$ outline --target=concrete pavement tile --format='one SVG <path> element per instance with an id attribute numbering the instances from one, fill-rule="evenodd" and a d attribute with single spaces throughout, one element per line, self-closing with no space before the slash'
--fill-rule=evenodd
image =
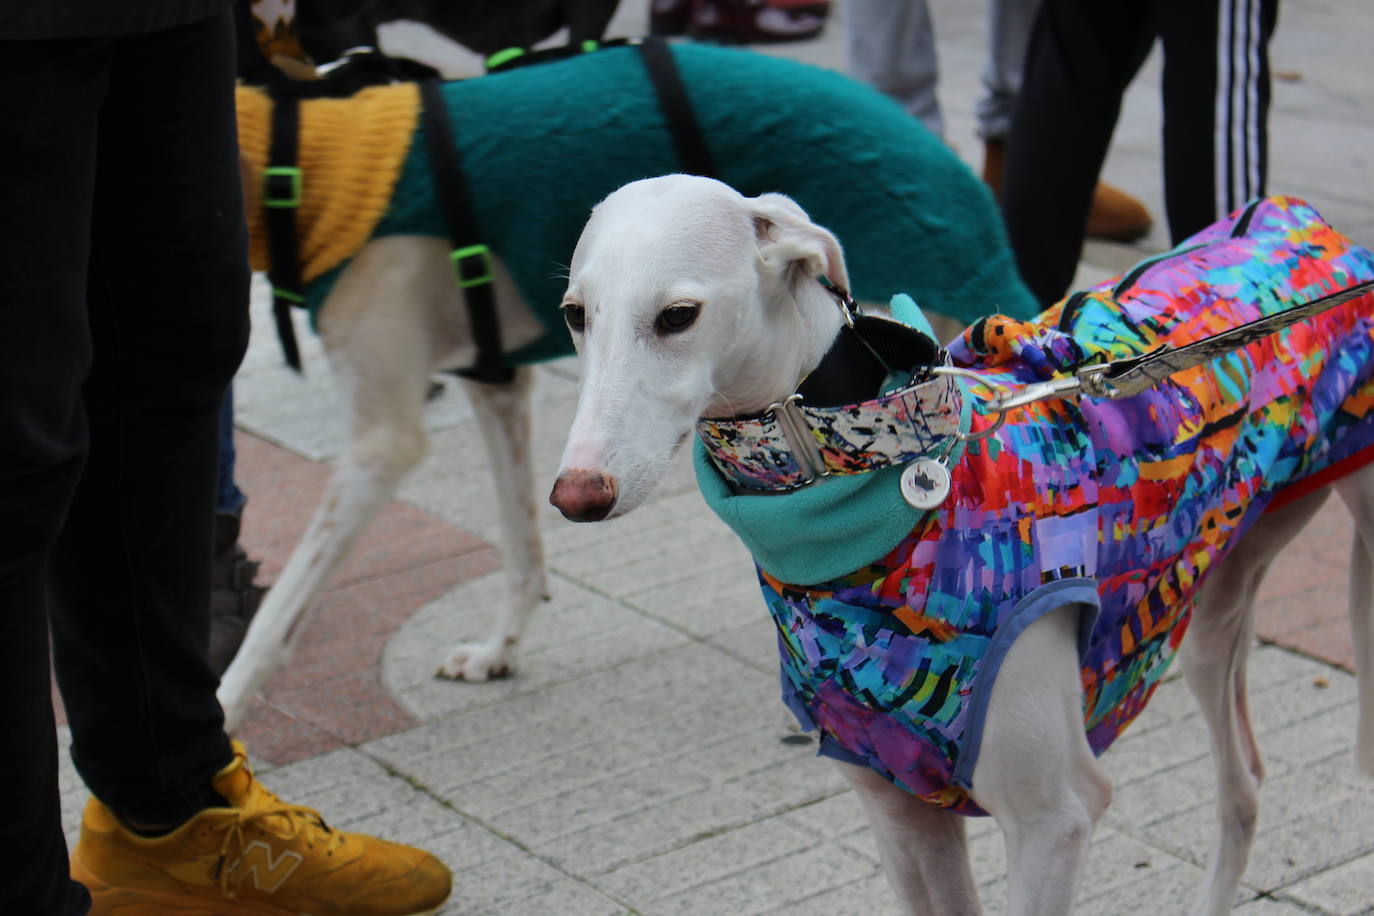
<path id="1" fill-rule="evenodd" d="M 1254 690 L 1251 694 L 1251 712 L 1257 734 L 1262 736 L 1334 709 L 1347 707 L 1355 701 L 1357 684 L 1354 677 L 1323 664 L 1312 662 L 1309 669 L 1285 682 L 1268 681 L 1262 690 Z"/>
<path id="2" fill-rule="evenodd" d="M 510 769 L 513 763 L 526 764 L 600 742 L 612 749 L 623 744 L 646 749 L 642 742 L 655 741 L 661 753 L 707 739 L 721 737 L 721 722 L 732 730 L 751 727 L 738 725 L 735 719 L 761 707 L 755 699 L 768 685 L 762 676 L 715 650 L 691 644 L 553 686 L 534 696 L 519 696 L 438 722 L 415 737 L 417 731 L 399 736 L 396 744 L 380 741 L 367 749 L 425 784 L 446 792 Z"/>
<path id="3" fill-rule="evenodd" d="M 563 916 L 627 916 L 632 912 L 619 903 L 584 885 L 568 879 L 545 892 L 504 902 L 482 911 L 483 916 L 535 916 L 539 914 L 556 914 Z"/>
<path id="4" fill-rule="evenodd" d="M 1354 680 L 1325 665 L 1273 646 L 1254 651 L 1249 666 L 1250 704 L 1257 734 L 1262 736 L 1261 751 L 1267 758 L 1295 747 L 1288 739 L 1290 728 L 1320 728 L 1330 715 L 1349 706 Z M 1210 755 L 1210 745 L 1205 721 L 1184 680 L 1176 675 L 1161 685 L 1143 714 L 1100 759 L 1115 787 Z M 1323 689 L 1314 683 L 1319 677 L 1329 684 Z M 1285 759 L 1283 769 L 1291 768 L 1292 762 Z M 1306 725 L 1291 725 L 1298 720 L 1305 720 Z"/>
<path id="5" fill-rule="evenodd" d="M 593 876 L 609 873 L 658 856 L 668 855 L 719 835 L 746 828 L 762 821 L 763 815 L 753 800 L 743 793 L 726 788 L 710 787 L 663 804 L 642 809 L 627 816 L 568 835 L 539 850 L 553 862 L 574 874 Z"/>
<path id="6" fill-rule="evenodd" d="M 859 838 L 860 844 L 868 841 L 868 823 L 857 798 L 852 791 L 845 791 L 816 802 L 799 807 L 793 811 L 781 816 L 782 820 L 815 835 L 837 839 L 848 838 Z"/>
<path id="7" fill-rule="evenodd" d="M 1132 912 L 1183 912 L 1194 897 L 1203 878 L 1201 869 L 1159 848 L 1105 825 L 1099 825 L 1095 832 L 1074 912 L 1108 915 Z M 1253 898 L 1254 892 L 1240 890 L 1235 898 L 1236 902 Z"/>
<path id="8" fill-rule="evenodd" d="M 515 663 L 513 676 L 480 685 L 434 677 L 435 669 L 458 643 L 476 641 L 488 632 L 507 597 L 504 575 L 495 574 L 464 584 L 422 609 L 391 640 L 382 658 L 385 681 L 400 702 L 418 718 L 431 721 L 519 693 L 527 693 L 687 643 L 689 636 L 555 576 L 551 584 L 552 600 L 537 609 Z"/>
<path id="9" fill-rule="evenodd" d="M 1300 880 L 1331 869 L 1344 862 L 1374 853 L 1374 808 L 1367 803 L 1354 805 L 1338 801 L 1282 825 L 1276 835 L 1265 836 L 1257 842 L 1244 878 L 1247 885 L 1270 891 L 1288 886 Z"/>
<path id="10" fill-rule="evenodd" d="M 478 817 L 490 818 L 509 810 L 551 800 L 565 793 L 640 771 L 658 772 L 666 782 L 684 774 L 705 779 L 709 785 L 720 787 L 733 778 L 755 772 L 761 763 L 733 754 L 733 767 L 710 769 L 693 765 L 686 755 L 707 753 L 713 744 L 736 748 L 735 732 L 743 729 L 750 738 L 759 730 L 754 712 L 746 703 L 729 709 L 710 708 L 694 709 L 668 720 L 649 709 L 650 718 L 637 728 L 636 721 L 645 715 L 623 706 L 610 715 L 586 720 L 567 739 L 556 738 L 541 745 L 539 750 L 517 758 L 508 756 L 499 767 L 483 767 L 484 755 L 479 753 L 463 760 L 470 772 L 481 771 L 488 775 L 447 790 L 447 797 Z M 724 731 L 719 727 L 722 718 L 730 724 Z M 730 761 L 728 750 L 718 755 Z"/>
<path id="11" fill-rule="evenodd" d="M 1309 682 L 1317 677 L 1329 677 L 1331 673 L 1330 666 L 1285 648 L 1277 646 L 1260 645 L 1252 650 L 1248 668 L 1248 677 L 1251 695 L 1255 696 L 1271 688 L 1286 688 L 1289 683 L 1300 683 L 1304 678 Z"/>
<path id="12" fill-rule="evenodd" d="M 735 682 L 735 677 L 759 678 L 756 673 L 711 648 L 690 643 L 648 659 L 642 659 L 589 674 L 574 681 L 558 684 L 539 695 L 519 694 L 488 703 L 471 711 L 378 743 L 380 752 L 403 758 L 442 753 L 473 744 L 486 743 L 509 735 L 538 734 L 541 728 L 560 727 L 571 719 L 580 727 L 582 720 L 600 715 L 601 704 L 626 697 L 641 697 L 662 689 L 682 689 L 687 697 L 690 691 Z M 476 683 L 475 688 L 491 686 Z"/>
<path id="13" fill-rule="evenodd" d="M 343 749 L 307 760 L 275 768 L 263 776 L 263 784 L 288 802 L 318 809 L 331 825 L 352 829 L 351 825 L 364 819 L 412 803 L 421 797 L 413 786 L 385 770 L 374 761 L 351 749 Z"/>
<path id="14" fill-rule="evenodd" d="M 453 892 L 448 903 L 440 912 L 441 916 L 468 916 L 511 904 L 517 900 L 539 898 L 546 894 L 564 892 L 570 887 L 582 887 L 577 881 L 500 839 L 477 828 L 450 833 L 438 838 L 427 848 L 453 871 Z"/>
<path id="15" fill-rule="evenodd" d="M 1292 768 L 1302 768 L 1313 762 L 1340 755 L 1353 762 L 1358 709 L 1354 701 L 1325 710 L 1278 729 L 1264 732 L 1260 742 L 1260 749 L 1265 758 L 1279 758 Z"/>
<path id="16" fill-rule="evenodd" d="M 436 840 L 456 831 L 467 831 L 478 829 L 472 822 L 427 796 L 416 792 L 409 800 L 383 811 L 349 822 L 348 831 L 368 834 L 429 850 Z"/>
<path id="17" fill-rule="evenodd" d="M 1304 916 L 1313 912 L 1311 909 L 1282 900 L 1266 897 L 1259 897 L 1235 908 L 1233 912 L 1242 916 Z"/>
<path id="18" fill-rule="evenodd" d="M 715 634 L 709 638 L 709 642 L 754 668 L 762 672 L 776 676 L 779 668 L 779 654 L 777 629 L 759 597 L 758 604 L 765 618 Z"/>
<path id="19" fill-rule="evenodd" d="M 766 811 L 782 811 L 819 801 L 846 789 L 848 784 L 830 761 L 816 757 L 813 748 L 795 748 L 799 753 L 770 767 L 730 779 L 728 785 L 746 794 Z"/>
<path id="20" fill-rule="evenodd" d="M 668 779 L 662 770 L 654 769 L 613 776 L 592 784 L 573 788 L 540 802 L 500 813 L 489 819 L 489 823 L 503 834 L 512 837 L 528 848 L 555 856 L 565 838 L 582 830 L 615 822 L 622 818 L 696 793 L 710 785 L 707 779 L 673 773 Z"/>
<path id="21" fill-rule="evenodd" d="M 749 579 L 754 576 L 746 555 L 740 552 L 734 535 L 723 526 L 683 525 L 661 538 L 628 537 L 614 542 L 558 554 L 550 560 L 550 567 L 561 574 L 609 596 L 626 597 L 649 591 L 662 591 L 665 586 L 682 583 L 684 593 L 702 572 L 731 561 L 740 579 Z"/>
<path id="22" fill-rule="evenodd" d="M 1140 875 L 1108 892 L 1096 894 L 1087 885 L 1089 877 L 1085 875 L 1085 885 L 1081 890 L 1074 909 L 1075 916 L 1118 916 L 1129 913 L 1187 913 L 1203 879 L 1203 871 L 1191 864 L 1176 861 L 1163 867 L 1142 869 Z M 1241 889 L 1233 900 L 1236 905 L 1254 898 L 1254 893 Z"/>
<path id="23" fill-rule="evenodd" d="M 1146 725 L 1149 720 L 1135 722 L 1118 741 L 1099 758 L 1107 776 L 1115 786 L 1121 786 L 1154 773 L 1186 763 L 1209 754 L 1210 748 L 1207 729 L 1201 715 L 1192 715 L 1169 723 L 1167 727 L 1146 728 L 1136 732 L 1136 725 Z M 1141 721 L 1148 717 L 1154 708 L 1152 703 L 1141 717 Z M 1168 685 L 1164 685 L 1155 695 L 1163 694 Z M 1186 692 L 1186 688 L 1179 684 L 1179 688 Z"/>
<path id="24" fill-rule="evenodd" d="M 771 818 L 732 829 L 725 829 L 664 853 L 650 856 L 599 875 L 594 880 L 596 885 L 617 897 L 637 905 L 677 894 L 783 856 L 796 854 L 816 845 L 822 838 L 794 828 L 780 818 Z"/>
<path id="25" fill-rule="evenodd" d="M 1281 776 L 1268 778 L 1261 789 L 1260 829 L 1263 833 L 1269 825 L 1282 826 L 1338 799 L 1349 808 L 1348 819 L 1354 820 L 1364 814 L 1374 814 L 1374 782 L 1355 769 L 1349 756 L 1339 754 L 1320 760 L 1313 760 L 1305 767 Z M 1374 844 L 1374 824 L 1367 824 L 1369 839 Z"/>
<path id="26" fill-rule="evenodd" d="M 867 916 L 900 916 L 902 910 L 891 887 L 882 873 L 874 865 L 874 871 L 865 877 L 826 890 L 802 901 L 789 902 L 777 908 L 762 912 L 789 916 L 832 916 L 851 913 Z"/>
<path id="27" fill-rule="evenodd" d="M 703 571 L 700 582 L 686 588 L 677 583 L 638 593 L 624 602 L 648 615 L 678 627 L 697 637 L 711 637 L 746 625 L 767 628 L 772 626 L 746 551 L 740 544 L 741 557 L 729 557 L 711 572 Z"/>
<path id="28" fill-rule="evenodd" d="M 1285 888 L 1282 894 L 1284 898 L 1306 906 L 1319 907 L 1322 912 L 1340 916 L 1366 916 L 1374 911 L 1374 854 L 1367 854 Z"/>
<path id="29" fill-rule="evenodd" d="M 1284 807 L 1279 798 L 1280 784 L 1302 777 L 1298 772 L 1261 789 L 1259 827 L 1242 883 L 1269 893 L 1356 857 L 1374 851 L 1374 801 L 1352 796 L 1343 786 L 1331 792 L 1332 802 L 1309 808 L 1301 815 L 1284 820 L 1275 815 Z M 1185 813 L 1146 827 L 1141 833 L 1149 841 L 1197 865 L 1203 865 L 1215 830 L 1215 812 L 1212 804 L 1204 804 Z"/>
<path id="30" fill-rule="evenodd" d="M 1184 764 L 1157 772 L 1140 779 L 1114 787 L 1112 800 L 1104 818 L 1105 822 L 1128 833 L 1137 833 L 1146 826 L 1191 810 L 1202 804 L 1209 804 L 1216 792 L 1216 778 L 1211 757 L 1208 753 Z M 1271 780 L 1292 770 L 1282 761 L 1265 759 L 1267 778 Z"/>
<path id="31" fill-rule="evenodd" d="M 872 864 L 852 856 L 836 845 L 823 844 L 804 851 L 785 855 L 767 864 L 757 865 L 730 876 L 720 878 L 639 907 L 648 916 L 669 916 L 675 914 L 729 913 L 741 916 L 778 910 L 807 900 L 837 885 L 855 882 L 872 875 Z"/>

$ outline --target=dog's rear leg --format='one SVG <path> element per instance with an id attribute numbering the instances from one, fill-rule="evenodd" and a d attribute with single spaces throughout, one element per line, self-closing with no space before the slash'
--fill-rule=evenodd
<path id="1" fill-rule="evenodd" d="M 1070 912 L 1094 826 L 1110 802 L 1111 788 L 1086 739 L 1082 711 L 1083 697 L 1077 647 L 1079 607 L 1065 604 L 1034 620 L 1015 641 L 998 673 L 988 708 L 978 760 L 972 779 L 974 799 L 997 820 L 1005 835 L 1008 863 L 1008 913 L 1012 916 L 1046 916 Z"/>
<path id="2" fill-rule="evenodd" d="M 1266 516 L 1211 575 L 1200 593 L 1182 652 L 1183 672 L 1209 727 L 1218 784 L 1217 803 L 1218 827 L 1209 857 L 1207 876 L 1191 911 L 1196 916 L 1230 912 L 1237 887 L 1245 867 L 1256 826 L 1259 788 L 1265 774 L 1250 719 L 1247 699 L 1246 670 L 1254 629 L 1253 602 L 1264 573 L 1278 552 L 1306 523 L 1326 499 L 1325 489 Z"/>
<path id="3" fill-rule="evenodd" d="M 1353 515 L 1356 525 L 1356 536 L 1353 543 L 1350 563 L 1349 606 L 1358 690 L 1358 726 L 1356 755 L 1357 765 L 1368 775 L 1374 778 L 1374 465 L 1369 465 L 1336 482 L 1335 488 Z"/>
<path id="4" fill-rule="evenodd" d="M 839 762 L 838 767 L 856 791 L 872 828 L 885 874 L 905 907 L 913 914 L 950 914 L 964 916 L 981 912 L 974 881 L 969 865 L 963 817 L 933 806 L 906 792 L 871 770 Z"/>
<path id="5" fill-rule="evenodd" d="M 531 454 L 530 393 L 534 373 L 528 368 L 519 368 L 509 386 L 464 382 L 483 432 L 483 440 L 492 470 L 500 511 L 502 550 L 509 595 L 485 641 L 455 645 L 437 672 L 442 676 L 478 682 L 506 674 L 511 670 L 519 641 L 538 602 L 548 596 L 542 539 L 537 524 Z"/>

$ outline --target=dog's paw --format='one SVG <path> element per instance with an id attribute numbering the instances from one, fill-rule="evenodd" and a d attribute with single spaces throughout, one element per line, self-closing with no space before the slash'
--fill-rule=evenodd
<path id="1" fill-rule="evenodd" d="M 474 682 L 483 682 L 489 679 L 508 676 L 512 671 L 511 647 L 479 643 L 456 645 L 445 662 L 441 664 L 436 672 L 437 677 Z"/>

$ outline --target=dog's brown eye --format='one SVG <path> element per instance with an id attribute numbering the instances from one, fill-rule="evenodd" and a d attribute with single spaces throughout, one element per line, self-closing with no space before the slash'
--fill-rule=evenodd
<path id="1" fill-rule="evenodd" d="M 683 331 L 693 324 L 699 314 L 699 307 L 694 305 L 676 305 L 665 309 L 659 313 L 656 323 L 657 329 L 662 333 L 675 333 Z"/>
<path id="2" fill-rule="evenodd" d="M 575 332 L 582 332 L 585 328 L 586 322 L 584 306 L 569 303 L 562 306 L 562 309 L 565 320 L 570 329 Z"/>

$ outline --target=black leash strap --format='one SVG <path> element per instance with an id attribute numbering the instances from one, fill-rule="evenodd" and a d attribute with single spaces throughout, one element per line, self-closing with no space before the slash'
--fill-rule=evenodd
<path id="1" fill-rule="evenodd" d="M 434 182 L 453 249 L 450 254 L 458 285 L 465 298 L 477 352 L 475 367 L 455 373 L 467 378 L 488 383 L 508 383 L 513 377 L 513 369 L 505 365 L 499 322 L 494 304 L 492 263 L 490 249 L 482 242 L 465 179 L 461 169 L 457 145 L 439 81 L 430 79 L 420 82 L 423 122 Z"/>
<path id="2" fill-rule="evenodd" d="M 288 92 L 273 93 L 272 131 L 269 152 L 269 164 L 262 174 L 262 204 L 265 208 L 270 264 L 268 274 L 273 290 L 273 311 L 276 327 L 286 363 L 297 372 L 302 372 L 302 362 L 291 313 L 292 305 L 304 305 L 296 233 L 296 217 L 302 194 L 303 175 L 297 163 L 299 124 L 299 104 L 295 95 Z"/>
<path id="3" fill-rule="evenodd" d="M 639 50 L 668 126 L 683 172 L 704 177 L 717 178 L 718 174 L 713 157 L 708 149 L 668 43 L 658 36 L 648 36 L 638 46 Z"/>

